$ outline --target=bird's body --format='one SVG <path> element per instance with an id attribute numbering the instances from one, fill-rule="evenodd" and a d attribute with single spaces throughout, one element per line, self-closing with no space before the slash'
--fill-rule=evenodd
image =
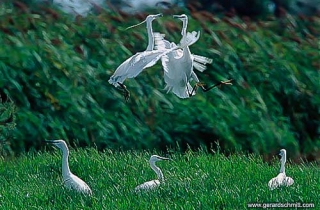
<path id="1" fill-rule="evenodd" d="M 135 77 L 143 71 L 143 69 L 153 66 L 161 57 L 161 54 L 165 53 L 168 49 L 156 50 L 152 49 L 154 48 L 154 37 L 152 29 L 152 21 L 156 19 L 157 18 L 163 16 L 160 14 L 156 14 L 158 15 L 148 15 L 145 21 L 147 26 L 148 40 L 148 45 L 145 51 L 143 52 L 139 52 L 132 56 L 126 60 L 115 70 L 114 74 L 110 77 L 109 82 L 111 84 L 115 86 L 116 87 L 118 87 L 120 82 L 122 84 L 126 78 L 133 78 Z"/>
<path id="2" fill-rule="evenodd" d="M 62 157 L 62 173 L 64 186 L 69 189 L 77 191 L 85 194 L 92 195 L 92 192 L 89 186 L 82 180 L 71 172 L 69 167 L 68 158 L 69 154 L 69 150 L 64 140 L 50 140 L 52 141 L 47 141 L 47 142 L 52 144 L 61 149 L 63 154 Z"/>
<path id="3" fill-rule="evenodd" d="M 64 179 L 64 184 L 68 189 L 75 190 L 79 192 L 82 192 L 86 194 L 92 194 L 92 192 L 90 188 L 85 182 L 75 175 L 71 173 L 68 178 Z"/>
<path id="4" fill-rule="evenodd" d="M 146 190 L 151 190 L 159 186 L 157 185 L 160 185 L 160 181 L 158 180 L 150 180 L 152 181 L 148 181 L 140 185 L 135 188 L 135 191 Z"/>
<path id="5" fill-rule="evenodd" d="M 285 187 L 291 186 L 294 182 L 294 180 L 290 177 L 286 176 L 285 171 L 286 154 L 286 150 L 285 149 L 281 149 L 280 151 L 281 159 L 281 164 L 280 173 L 275 177 L 271 179 L 268 183 L 269 188 L 272 190 L 282 186 L 287 186 Z"/>
<path id="6" fill-rule="evenodd" d="M 158 178 L 159 179 L 155 180 L 148 181 L 142 184 L 137 186 L 135 189 L 136 192 L 143 190 L 150 190 L 154 189 L 159 186 L 163 181 L 164 183 L 164 177 L 162 172 L 160 168 L 155 165 L 155 162 L 163 160 L 169 160 L 169 158 L 161 157 L 157 155 L 152 155 L 149 161 L 151 167 L 155 172 L 157 174 Z"/>
<path id="7" fill-rule="evenodd" d="M 156 15 L 150 15 L 146 18 L 145 22 L 147 23 L 148 39 L 148 45 L 146 51 L 137 53 L 129 58 L 121 64 L 110 78 L 108 82 L 116 87 L 120 87 L 124 90 L 125 98 L 128 99 L 130 95 L 126 87 L 123 83 L 126 78 L 133 78 L 140 74 L 143 70 L 156 64 L 157 61 L 167 54 L 175 50 L 187 48 L 198 40 L 200 34 L 195 32 L 186 34 L 178 45 L 176 45 L 171 48 L 154 49 L 154 35 L 152 29 L 152 21 L 156 18 L 161 16 L 161 14 Z"/>
<path id="8" fill-rule="evenodd" d="M 279 173 L 278 175 L 270 180 L 268 184 L 269 188 L 272 190 L 281 186 L 285 186 L 287 187 L 293 184 L 294 182 L 294 181 L 291 177 L 287 177 L 285 173 Z"/>
<path id="9" fill-rule="evenodd" d="M 197 83 L 199 83 L 199 80 L 196 74 L 193 70 L 193 67 L 199 71 L 203 72 L 206 68 L 205 64 L 211 63 L 212 59 L 201 56 L 191 54 L 190 50 L 188 46 L 184 47 L 186 48 L 176 50 L 169 53 L 161 57 L 162 65 L 164 69 L 164 79 L 166 84 L 165 89 L 168 92 L 172 91 L 176 95 L 180 98 L 187 98 L 195 94 L 195 92 L 189 82 L 193 80 Z M 175 43 L 171 43 L 163 38 L 160 34 L 155 34 L 156 45 L 157 49 L 169 49 L 175 47 Z M 181 42 L 185 39 L 187 32 L 188 16 L 184 15 L 173 16 L 183 21 L 183 26 L 181 32 L 182 37 Z M 197 33 L 200 34 L 200 32 Z"/>

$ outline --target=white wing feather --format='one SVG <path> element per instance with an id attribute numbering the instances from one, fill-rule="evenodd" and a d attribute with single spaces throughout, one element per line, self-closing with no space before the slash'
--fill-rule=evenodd
<path id="1" fill-rule="evenodd" d="M 293 184 L 294 182 L 294 180 L 290 177 L 288 177 L 284 174 L 286 173 L 279 173 L 277 176 L 277 177 L 272 178 L 268 183 L 269 188 L 272 190 L 273 190 L 281 186 L 285 186 L 287 187 Z"/>
<path id="2" fill-rule="evenodd" d="M 194 68 L 199 71 L 202 72 L 205 70 L 206 70 L 206 66 L 204 65 L 209 64 L 210 64 L 214 61 L 211 59 L 206 57 L 193 54 L 192 53 L 192 58 L 194 62 L 193 65 Z"/>
<path id="3" fill-rule="evenodd" d="M 129 58 L 125 61 L 117 68 L 115 72 L 110 78 L 108 82 L 118 88 L 119 84 L 117 83 L 122 83 L 127 78 L 133 78 L 140 74 L 144 69 L 155 65 L 158 60 L 162 57 L 171 52 L 179 48 L 184 48 L 189 46 L 196 42 L 199 38 L 200 34 L 194 31 L 191 33 L 188 32 L 186 37 L 182 40 L 178 46 L 172 45 L 170 44 L 171 47 L 169 49 L 165 47 L 161 48 L 161 45 L 165 46 L 165 45 L 169 46 L 169 44 L 163 41 L 159 44 L 160 49 L 150 51 L 146 51 L 137 53 Z M 159 39 L 164 36 L 157 33 L 155 39 Z"/>
<path id="4" fill-rule="evenodd" d="M 155 65 L 158 60 L 167 53 L 171 52 L 174 49 L 167 49 L 163 50 L 158 50 L 146 51 L 137 53 L 129 58 L 121 64 L 110 78 L 108 82 L 116 87 L 120 86 L 119 85 L 118 82 L 123 83 L 126 78 L 133 78 L 140 74 L 143 70 L 144 69 L 152 66 Z"/>
<path id="5" fill-rule="evenodd" d="M 191 55 L 187 45 L 184 50 L 179 49 L 171 52 L 167 54 L 161 58 L 162 64 L 164 71 L 164 80 L 166 84 L 164 89 L 168 92 L 172 91 L 176 95 L 180 98 L 186 98 L 190 97 L 189 94 L 192 90 L 192 87 L 189 82 L 192 78 L 198 81 L 198 79 L 192 69 L 193 65 L 193 61 L 190 57 Z M 180 45 L 183 46 L 187 44 L 185 43 L 191 44 L 195 43 L 199 38 L 200 33 L 194 32 L 190 33 L 188 32 L 185 38 L 181 40 Z M 156 46 L 159 46 L 160 49 L 177 46 L 176 45 L 165 40 L 161 36 L 157 36 L 155 40 Z"/>

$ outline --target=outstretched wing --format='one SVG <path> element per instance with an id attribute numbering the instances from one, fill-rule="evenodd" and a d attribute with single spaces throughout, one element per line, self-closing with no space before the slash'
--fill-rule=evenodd
<path id="1" fill-rule="evenodd" d="M 158 50 L 146 51 L 137 53 L 129 58 L 125 61 L 117 68 L 115 72 L 110 78 L 108 82 L 116 87 L 119 86 L 118 83 L 123 83 L 126 78 L 133 78 L 140 74 L 143 70 L 144 69 L 152 66 L 155 65 L 158 60 L 167 53 L 171 52 L 174 49 L 166 49 L 164 50 Z"/>

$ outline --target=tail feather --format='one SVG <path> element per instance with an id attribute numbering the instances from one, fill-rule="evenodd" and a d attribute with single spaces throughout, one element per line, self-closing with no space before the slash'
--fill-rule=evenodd
<path id="1" fill-rule="evenodd" d="M 211 64 L 213 60 L 209 58 L 203 56 L 195 55 L 193 53 L 192 57 L 194 62 L 193 63 L 193 67 L 197 70 L 201 72 L 205 71 L 207 67 L 204 65 L 208 64 Z"/>
<path id="2" fill-rule="evenodd" d="M 205 71 L 207 67 L 203 64 L 202 63 L 194 62 L 193 63 L 193 67 L 197 70 L 201 72 Z"/>
<path id="3" fill-rule="evenodd" d="M 202 56 L 196 55 L 193 54 L 194 61 L 196 61 L 203 64 L 210 64 L 214 61 L 212 59 Z"/>

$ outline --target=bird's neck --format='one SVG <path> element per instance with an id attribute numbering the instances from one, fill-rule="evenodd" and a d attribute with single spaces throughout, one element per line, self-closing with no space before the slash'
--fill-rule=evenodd
<path id="1" fill-rule="evenodd" d="M 62 166 L 62 175 L 64 180 L 68 179 L 70 177 L 71 173 L 69 166 L 68 159 L 69 153 L 70 152 L 66 149 L 63 150 Z"/>
<path id="2" fill-rule="evenodd" d="M 158 177 L 158 179 L 161 183 L 162 182 L 164 181 L 164 177 L 162 172 L 159 167 L 156 166 L 155 163 L 150 163 L 151 168 L 154 170 Z"/>
<path id="3" fill-rule="evenodd" d="M 186 20 L 182 22 L 184 23 L 183 24 L 181 32 L 182 38 L 181 43 L 184 43 L 187 36 L 187 24 L 188 24 Z M 188 47 L 184 47 L 184 53 L 190 52 Z"/>
<path id="4" fill-rule="evenodd" d="M 146 51 L 152 51 L 154 47 L 154 37 L 152 27 L 152 22 L 150 21 L 151 22 L 147 22 L 147 26 L 148 38 L 148 45 Z"/>
<path id="5" fill-rule="evenodd" d="M 190 50 L 188 46 L 187 46 L 183 48 L 183 54 L 186 55 L 190 56 L 191 54 Z"/>
<path id="6" fill-rule="evenodd" d="M 181 34 L 182 36 L 186 36 L 187 30 L 187 25 L 189 23 L 185 20 L 184 22 L 183 20 L 183 24 Z"/>
<path id="7" fill-rule="evenodd" d="M 281 162 L 280 173 L 285 173 L 285 165 L 286 159 L 284 156 L 282 159 L 281 157 Z"/>

